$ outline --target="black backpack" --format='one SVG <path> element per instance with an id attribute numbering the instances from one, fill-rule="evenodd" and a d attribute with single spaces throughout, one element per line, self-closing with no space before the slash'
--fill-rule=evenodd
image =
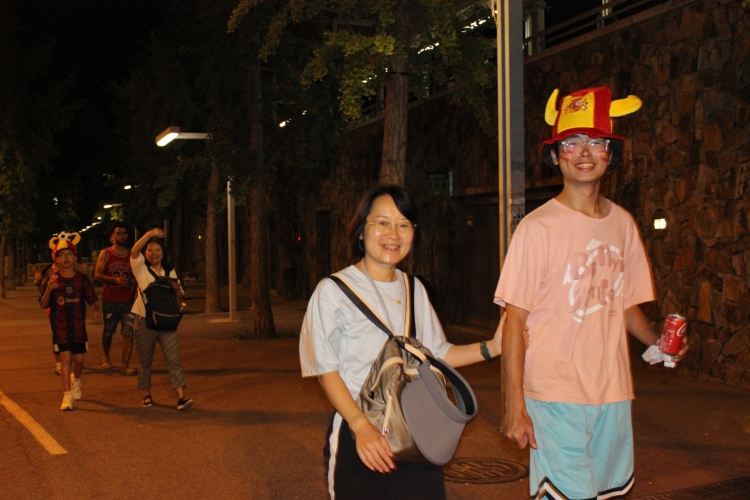
<path id="1" fill-rule="evenodd" d="M 172 285 L 172 279 L 165 276 L 158 276 L 151 268 L 147 266 L 148 271 L 156 280 L 150 284 L 141 292 L 146 311 L 146 325 L 149 329 L 164 331 L 175 331 L 184 313 L 176 300 L 176 293 Z"/>

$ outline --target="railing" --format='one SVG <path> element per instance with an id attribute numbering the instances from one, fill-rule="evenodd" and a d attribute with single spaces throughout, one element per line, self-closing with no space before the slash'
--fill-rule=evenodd
<path id="1" fill-rule="evenodd" d="M 588 10 L 572 18 L 543 30 L 533 33 L 524 40 L 524 54 L 528 56 L 539 52 L 545 49 L 584 34 L 604 27 L 633 15 L 646 9 L 663 3 L 667 3 L 671 0 L 613 0 Z"/>

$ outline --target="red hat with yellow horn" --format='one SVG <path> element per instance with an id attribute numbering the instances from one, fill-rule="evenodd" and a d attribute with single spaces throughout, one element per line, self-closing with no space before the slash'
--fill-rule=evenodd
<path id="1" fill-rule="evenodd" d="M 76 245 L 80 242 L 81 238 L 80 234 L 76 232 L 70 233 L 64 231 L 50 239 L 48 246 L 52 251 L 53 257 L 57 257 L 57 253 L 63 249 L 67 249 L 77 256 L 77 252 Z"/>
<path id="2" fill-rule="evenodd" d="M 612 118 L 626 115 L 636 111 L 641 107 L 642 102 L 638 97 L 631 95 L 623 99 L 612 101 L 610 88 L 604 87 L 597 87 L 577 91 L 563 98 L 560 103 L 560 108 L 556 110 L 556 105 L 559 89 L 554 90 L 548 101 L 545 113 L 546 122 L 553 127 L 553 136 L 541 144 L 540 153 L 544 161 L 549 165 L 555 167 L 550 153 L 555 147 L 556 143 L 576 134 L 585 134 L 593 138 L 605 138 L 610 139 L 611 158 L 609 168 L 614 168 L 620 165 L 624 159 L 625 149 L 625 138 L 612 133 Z"/>

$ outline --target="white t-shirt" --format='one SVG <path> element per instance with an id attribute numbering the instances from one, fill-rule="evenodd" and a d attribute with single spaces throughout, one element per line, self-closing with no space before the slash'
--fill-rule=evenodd
<path id="1" fill-rule="evenodd" d="M 565 206 L 553 199 L 528 215 L 519 225 L 512 239 L 495 294 L 495 303 L 505 307 L 506 303 L 528 311 L 529 342 L 525 357 L 524 376 L 524 395 L 534 400 L 596 405 L 633 399 L 633 392 L 627 338 L 624 321 L 624 310 L 634 305 L 655 300 L 649 264 L 635 222 L 628 212 L 612 202 L 608 216 L 600 219 L 590 218 Z"/>
<path id="2" fill-rule="evenodd" d="M 145 258 L 143 254 L 139 253 L 137 258 L 130 258 L 131 272 L 137 281 L 139 291 L 132 307 L 131 312 L 145 318 L 146 314 L 145 306 L 142 299 L 141 290 L 145 290 L 148 285 L 155 281 L 155 279 L 149 271 L 145 262 Z M 173 268 L 168 275 L 172 278 L 177 279 L 177 275 Z M 156 273 L 162 276 L 166 276 L 163 267 L 160 274 Z"/>
<path id="3" fill-rule="evenodd" d="M 299 348 L 302 373 L 304 377 L 321 375 L 329 372 L 338 371 L 354 399 L 356 399 L 373 363 L 388 338 L 387 334 L 374 325 L 346 296 L 331 279 L 322 279 L 309 301 L 301 331 Z M 414 303 L 414 313 L 417 332 L 416 336 L 437 358 L 444 358 L 452 344 L 446 342 L 443 330 L 422 284 L 415 278 Z M 403 335 L 405 330 L 405 310 L 407 301 L 404 289 L 402 273 L 396 269 L 397 279 L 393 282 L 376 282 L 392 322 L 391 327 L 396 335 Z M 354 266 L 350 266 L 338 273 L 364 298 L 387 325 L 386 315 L 381 303 L 366 276 Z M 401 305 L 395 304 L 401 296 Z"/>

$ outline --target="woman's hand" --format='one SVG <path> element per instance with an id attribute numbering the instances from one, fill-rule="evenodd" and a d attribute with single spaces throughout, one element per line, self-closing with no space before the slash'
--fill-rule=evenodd
<path id="1" fill-rule="evenodd" d="M 363 413 L 349 425 L 356 437 L 356 448 L 358 455 L 365 466 L 372 470 L 382 473 L 387 473 L 395 469 L 395 464 L 392 459 L 394 456 L 386 439 L 370 422 Z"/>
<path id="2" fill-rule="evenodd" d="M 162 238 L 166 237 L 166 231 L 159 227 L 154 228 L 147 232 L 149 233 L 150 237 L 158 238 Z"/>
<path id="3" fill-rule="evenodd" d="M 138 259 L 140 252 L 146 247 L 148 243 L 151 238 L 162 238 L 166 237 L 166 231 L 159 227 L 155 227 L 143 234 L 143 235 L 134 245 L 131 249 L 131 259 Z"/>
<path id="4" fill-rule="evenodd" d="M 354 401 L 338 371 L 334 371 L 320 375 L 319 380 L 324 391 L 336 410 L 347 423 L 356 437 L 356 449 L 359 457 L 363 464 L 371 470 L 386 473 L 394 469 L 393 454 L 387 441 L 370 422 Z"/>
<path id="5" fill-rule="evenodd" d="M 490 354 L 493 358 L 502 354 L 502 346 L 503 332 L 507 319 L 507 312 L 504 312 L 501 318 L 493 338 L 488 344 L 488 347 Z M 528 326 L 524 326 L 523 330 L 524 342 L 526 348 L 528 348 L 529 342 L 529 330 Z"/>

